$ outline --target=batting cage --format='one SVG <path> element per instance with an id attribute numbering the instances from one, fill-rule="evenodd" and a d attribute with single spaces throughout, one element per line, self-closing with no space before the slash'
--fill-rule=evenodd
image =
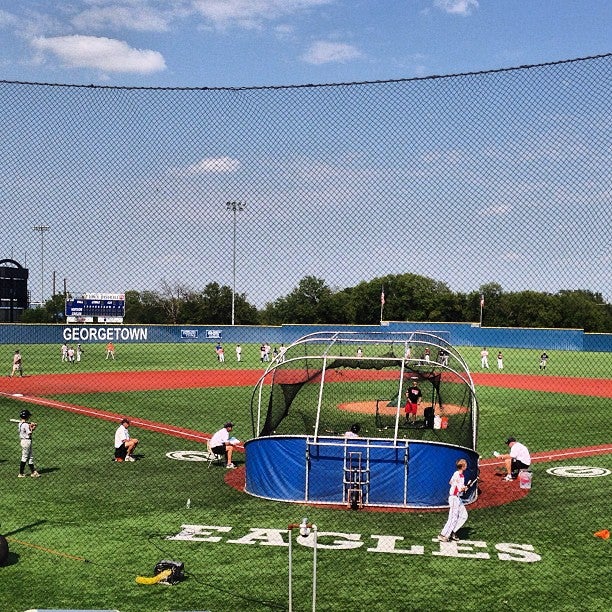
<path id="1" fill-rule="evenodd" d="M 246 491 L 269 499 L 319 503 L 345 503 L 351 506 L 375 505 L 411 507 L 446 505 L 448 494 L 447 465 L 461 457 L 468 459 L 468 480 L 476 477 L 478 457 L 476 452 L 478 411 L 474 386 L 467 365 L 459 353 L 442 335 L 422 332 L 347 332 L 329 331 L 305 336 L 288 347 L 271 363 L 254 390 L 251 405 L 253 439 L 246 443 Z M 468 502 L 476 498 L 475 486 L 468 494 Z"/>

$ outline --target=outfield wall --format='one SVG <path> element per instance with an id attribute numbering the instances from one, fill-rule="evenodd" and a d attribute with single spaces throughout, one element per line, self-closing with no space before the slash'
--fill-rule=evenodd
<path id="1" fill-rule="evenodd" d="M 215 343 L 219 342 L 228 343 L 260 344 L 266 342 L 277 346 L 282 343 L 288 345 L 305 335 L 323 331 L 397 332 L 423 331 L 435 334 L 440 331 L 443 337 L 455 346 L 484 346 L 495 349 L 504 348 L 521 348 L 541 350 L 556 350 L 612 352 L 612 334 L 585 334 L 582 330 L 572 329 L 496 328 L 481 328 L 477 324 L 463 323 L 433 323 L 385 322 L 381 325 L 364 326 L 310 325 L 257 326 L 153 325 L 90 325 L 36 324 L 0 324 L 0 344 L 8 344 L 16 346 L 28 344 L 84 344 L 113 342 L 118 343 Z"/>

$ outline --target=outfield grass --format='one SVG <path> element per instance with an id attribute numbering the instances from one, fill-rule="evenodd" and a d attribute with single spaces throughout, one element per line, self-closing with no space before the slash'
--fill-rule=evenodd
<path id="1" fill-rule="evenodd" d="M 24 406 L 15 400 L 0 397 L 0 481 L 3 485 L 0 531 L 10 536 L 10 564 L 0 569 L 0 607 L 8 612 L 36 608 L 116 608 L 123 611 L 202 610 L 281 610 L 287 607 L 287 534 L 278 532 L 306 515 L 321 531 L 352 535 L 321 535 L 318 557 L 318 610 L 543 610 L 608 610 L 609 543 L 593 536 L 594 531 L 610 527 L 609 496 L 611 476 L 599 478 L 562 478 L 545 473 L 551 466 L 582 465 L 612 469 L 612 454 L 534 465 L 534 487 L 526 498 L 505 506 L 471 511 L 463 536 L 476 543 L 457 553 L 488 555 L 488 559 L 434 555 L 441 547 L 432 541 L 446 519 L 445 512 L 404 513 L 351 511 L 273 502 L 254 498 L 225 485 L 223 467 L 166 458 L 167 452 L 201 450 L 203 445 L 136 428 L 141 459 L 130 465 L 111 462 L 114 423 L 42 407 L 30 408 L 40 424 L 34 441 L 42 478 L 16 479 L 19 455 L 15 424 L 6 422 Z M 609 400 L 484 387 L 478 389 L 481 412 L 479 449 L 484 456 L 503 447 L 503 437 L 513 432 L 535 451 L 608 443 L 612 437 L 609 421 Z M 251 388 L 225 388 L 60 396 L 65 401 L 210 432 L 230 417 L 238 423 L 238 436 L 249 437 L 249 433 Z M 77 366 L 94 371 L 101 369 L 147 369 L 219 367 L 211 346 L 189 345 L 190 353 L 159 345 L 153 350 L 118 345 L 117 362 L 104 362 L 103 352 Z M 591 362 L 612 365 L 612 357 L 550 352 L 548 375 L 597 376 L 588 366 Z M 298 543 L 294 548 L 294 609 L 310 610 L 312 550 Z M 151 575 L 154 564 L 164 557 L 184 561 L 189 577 L 174 587 L 136 585 L 135 576 Z M 59 358 L 59 346 L 46 361 L 44 347 L 21 347 L 27 362 L 40 360 L 41 371 L 71 371 Z M 172 540 L 185 524 L 231 528 L 228 532 L 208 531 L 220 541 Z M 538 555 L 534 563 L 503 559 L 504 542 L 533 548 L 510 556 Z M 261 368 L 257 347 L 252 346 L 240 367 Z M 534 369 L 533 360 L 517 350 L 516 367 Z M 395 552 L 381 552 L 381 541 L 388 543 L 395 536 Z M 513 372 L 514 351 L 504 351 L 508 371 Z M 226 348 L 228 367 L 235 367 L 231 346 Z M 337 549 L 339 541 L 352 543 L 353 549 Z M 255 528 L 269 531 L 244 539 Z"/>
<path id="2" fill-rule="evenodd" d="M 242 362 L 235 361 L 235 344 L 225 344 L 225 364 L 219 364 L 214 349 L 214 343 L 196 343 L 174 344 L 165 343 L 133 344 L 116 343 L 116 360 L 105 360 L 105 344 L 85 344 L 83 360 L 79 363 L 71 364 L 61 361 L 60 345 L 21 345 L 25 374 L 75 372 L 205 369 L 209 368 L 238 369 L 262 369 L 269 364 L 261 364 L 258 344 L 243 344 Z M 504 349 L 504 373 L 532 374 L 597 378 L 609 378 L 612 371 L 612 353 L 561 351 L 547 351 L 549 359 L 546 371 L 541 373 L 538 366 L 541 351 L 532 349 Z M 480 372 L 480 347 L 459 346 L 458 350 L 468 364 L 472 372 Z M 0 349 L 9 374 L 15 347 L 4 344 Z M 490 372 L 497 372 L 495 349 L 489 348 Z"/>

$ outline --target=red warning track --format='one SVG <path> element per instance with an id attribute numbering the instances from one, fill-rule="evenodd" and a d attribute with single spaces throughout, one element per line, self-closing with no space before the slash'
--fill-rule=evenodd
<path id="1" fill-rule="evenodd" d="M 124 391 L 136 391 L 236 386 L 254 386 L 263 374 L 261 370 L 211 370 L 177 370 L 50 374 L 12 378 L 0 378 L 0 392 L 34 395 L 48 395 L 70 393 L 86 393 Z M 599 397 L 612 398 L 612 379 L 586 378 L 490 373 L 472 373 L 476 385 Z M 370 380 L 375 377 L 382 380 L 396 378 L 398 373 L 389 371 L 355 370 L 342 371 L 334 370 L 326 373 L 326 382 Z M 298 380 L 303 378 L 298 370 L 291 376 Z"/>
<path id="2" fill-rule="evenodd" d="M 9 393 L 21 393 L 25 395 L 50 395 L 72 393 L 101 393 L 158 390 L 242 386 L 254 386 L 262 374 L 260 370 L 165 370 L 161 371 L 139 371 L 51 374 L 30 376 L 19 378 L 0 378 L 0 392 Z"/>
<path id="3" fill-rule="evenodd" d="M 0 394 L 17 400 L 116 422 L 123 415 L 87 407 L 68 404 L 44 396 L 72 393 L 99 393 L 216 387 L 255 386 L 262 374 L 261 370 L 167 370 L 153 371 L 52 374 L 0 379 Z M 474 373 L 473 378 L 476 385 L 599 397 L 612 398 L 612 380 L 494 373 Z M 469 508 L 476 509 L 502 505 L 526 497 L 528 489 L 520 489 L 517 482 L 506 483 L 495 471 L 503 464 L 497 459 L 480 461 L 480 498 Z M 204 443 L 210 438 L 210 434 L 173 425 L 130 417 L 132 424 L 143 429 Z M 557 461 L 612 453 L 612 444 L 537 453 L 531 455 L 534 462 Z M 325 376 L 328 382 L 368 380 L 375 376 L 381 379 L 396 378 L 396 372 L 377 371 L 332 371 Z M 226 483 L 241 490 L 244 488 L 244 468 L 226 473 Z M 369 508 L 370 511 L 406 511 L 405 509 Z M 411 512 L 426 512 L 430 509 L 418 509 Z M 300 378 L 299 370 L 295 375 Z"/>
<path id="4" fill-rule="evenodd" d="M 612 398 L 612 379 L 590 378 L 564 377 L 537 375 L 527 375 L 492 373 L 472 373 L 472 377 L 476 385 L 527 390 L 532 391 L 549 392 L 596 397 Z"/>

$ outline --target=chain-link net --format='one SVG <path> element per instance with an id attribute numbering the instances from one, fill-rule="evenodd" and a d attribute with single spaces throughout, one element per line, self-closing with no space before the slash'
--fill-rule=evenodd
<path id="1" fill-rule="evenodd" d="M 5 609 L 110 607 L 125 610 L 287 608 L 287 539 L 297 542 L 294 592 L 299 610 L 310 608 L 313 536 L 286 529 L 307 514 L 319 527 L 318 599 L 320 610 L 456 609 L 459 601 L 471 609 L 607 609 L 610 450 L 610 373 L 612 369 L 611 180 L 611 55 L 472 74 L 379 82 L 251 88 L 128 88 L 0 82 L 0 188 L 5 220 L 0 229 L 0 344 L 7 375 L 0 382 L 0 476 L 3 488 L 0 598 Z M 357 423 L 360 437 L 428 442 L 445 438 L 449 448 L 474 450 L 473 393 L 458 364 L 471 370 L 478 403 L 480 481 L 469 483 L 469 521 L 459 529 L 445 533 L 446 508 L 432 512 L 373 512 L 362 506 L 367 467 L 344 468 L 343 502 L 336 507 L 304 506 L 244 494 L 244 444 L 253 433 L 341 437 Z M 445 488 L 459 465 L 442 450 L 436 461 L 404 465 L 406 494 L 439 480 Z M 125 298 L 125 317 L 66 317 L 65 300 L 96 294 Z M 426 343 L 384 345 L 376 355 L 357 355 L 368 333 L 434 334 L 444 339 L 425 360 Z M 305 351 L 296 366 L 296 340 L 318 328 L 359 335 L 330 353 Z M 134 577 L 152 573 L 160 560 L 183 562 L 187 579 L 165 590 Z M 413 425 L 405 422 L 405 387 L 415 380 L 424 393 Z M 258 389 L 257 383 L 270 363 L 280 363 L 275 384 Z M 137 446 L 126 450 L 123 417 Z M 258 474 L 266 491 L 274 485 L 260 464 Z M 318 385 L 326 366 L 330 384 Z M 469 477 L 478 469 L 469 454 Z"/>

